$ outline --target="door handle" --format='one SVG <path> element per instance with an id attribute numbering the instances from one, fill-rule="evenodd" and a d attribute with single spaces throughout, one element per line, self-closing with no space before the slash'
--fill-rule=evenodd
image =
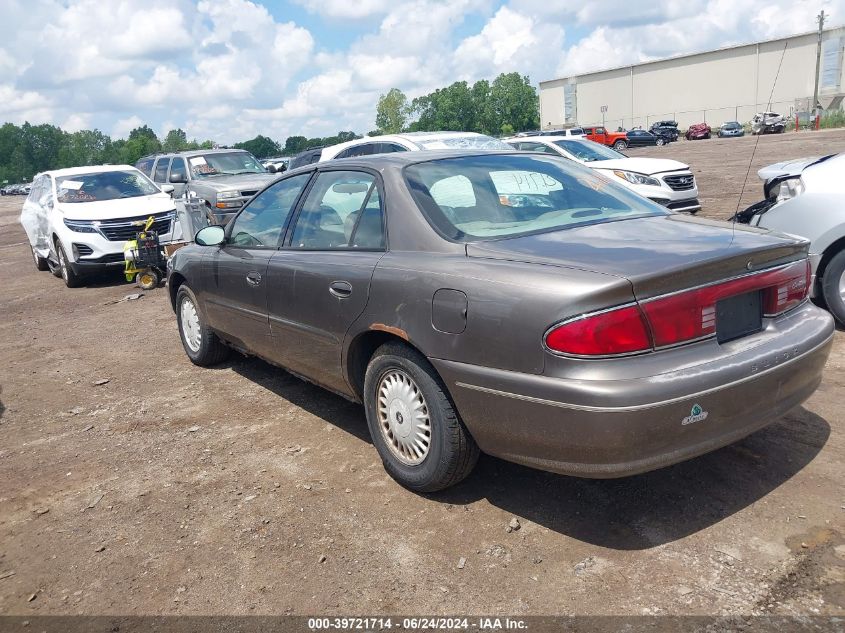
<path id="1" fill-rule="evenodd" d="M 345 298 L 349 297 L 352 293 L 352 285 L 345 281 L 335 281 L 330 284 L 329 288 L 329 292 L 333 295 L 339 298 Z"/>
<path id="2" fill-rule="evenodd" d="M 259 272 L 252 271 L 246 275 L 246 280 L 249 285 L 253 286 L 257 286 L 260 284 L 262 277 Z"/>

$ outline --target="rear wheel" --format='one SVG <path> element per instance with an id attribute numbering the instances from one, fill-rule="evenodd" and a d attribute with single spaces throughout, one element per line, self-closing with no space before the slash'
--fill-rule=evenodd
<path id="1" fill-rule="evenodd" d="M 622 140 L 617 140 L 613 145 L 614 149 L 618 150 L 616 151 L 621 151 L 627 148 L 627 142 L 626 142 Z"/>
<path id="2" fill-rule="evenodd" d="M 824 300 L 829 310 L 833 315 L 840 326 L 845 326 L 845 250 L 833 257 L 826 267 L 822 281 L 821 287 Z"/>
<path id="3" fill-rule="evenodd" d="M 402 486 L 418 492 L 434 492 L 456 484 L 468 476 L 477 462 L 479 449 L 461 421 L 448 396 L 444 385 L 427 359 L 414 350 L 400 343 L 388 343 L 377 349 L 367 368 L 364 387 L 364 399 L 367 421 L 374 444 L 388 473 Z"/>
<path id="4" fill-rule="evenodd" d="M 180 337 L 186 354 L 193 363 L 200 366 L 209 366 L 219 363 L 227 357 L 230 350 L 205 323 L 198 307 L 196 296 L 186 284 L 182 284 L 177 291 L 176 302 L 176 314 Z"/>
<path id="5" fill-rule="evenodd" d="M 75 273 L 70 264 L 63 246 L 61 242 L 57 240 L 56 245 L 56 249 L 58 261 L 58 268 L 60 275 L 67 287 L 72 288 L 78 287 L 81 283 L 81 277 Z"/>
<path id="6" fill-rule="evenodd" d="M 48 260 L 40 256 L 37 252 L 35 247 L 31 247 L 33 257 L 36 268 L 39 271 L 47 271 L 49 268 Z"/>

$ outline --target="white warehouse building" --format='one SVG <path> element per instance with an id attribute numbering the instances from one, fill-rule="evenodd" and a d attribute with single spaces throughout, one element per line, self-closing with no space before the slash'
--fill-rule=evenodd
<path id="1" fill-rule="evenodd" d="M 542 129 L 604 124 L 608 129 L 644 127 L 658 120 L 676 120 L 681 128 L 695 123 L 706 122 L 715 127 L 726 121 L 748 122 L 755 113 L 770 110 L 784 115 L 811 111 L 818 38 L 818 31 L 788 37 L 728 47 L 707 52 L 686 55 L 540 82 L 540 113 Z M 841 108 L 843 96 L 843 46 L 845 42 L 845 26 L 823 30 L 819 82 L 819 101 L 825 109 Z"/>

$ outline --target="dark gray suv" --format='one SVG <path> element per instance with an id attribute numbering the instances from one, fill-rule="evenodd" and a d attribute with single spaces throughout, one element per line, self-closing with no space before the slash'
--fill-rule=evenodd
<path id="1" fill-rule="evenodd" d="M 253 195 L 279 176 L 268 172 L 250 152 L 238 149 L 217 149 L 213 150 L 195 150 L 176 153 L 167 153 L 143 157 L 134 166 L 158 184 L 173 184 L 175 196 L 195 196 L 205 201 L 210 222 L 214 224 L 226 224 Z"/>

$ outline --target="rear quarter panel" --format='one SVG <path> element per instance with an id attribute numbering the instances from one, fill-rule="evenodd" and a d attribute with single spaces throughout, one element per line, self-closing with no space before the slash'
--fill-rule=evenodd
<path id="1" fill-rule="evenodd" d="M 543 336 L 550 326 L 570 316 L 632 301 L 633 295 L 629 281 L 616 276 L 556 266 L 467 257 L 461 254 L 417 253 L 388 253 L 379 263 L 374 274 L 367 308 L 352 327 L 348 341 L 365 330 L 387 330 L 405 338 L 429 358 L 452 360 L 506 370 L 540 374 L 544 366 Z M 459 334 L 440 332 L 432 324 L 432 304 L 435 292 L 440 289 L 458 290 L 467 296 L 466 330 Z"/>

